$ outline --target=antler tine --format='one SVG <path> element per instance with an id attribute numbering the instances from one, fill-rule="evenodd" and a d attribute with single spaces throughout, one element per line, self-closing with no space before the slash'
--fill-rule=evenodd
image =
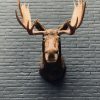
<path id="1" fill-rule="evenodd" d="M 76 29 L 79 28 L 82 23 L 85 11 L 86 3 L 84 0 L 77 0 L 73 1 L 74 3 L 74 7 L 73 14 L 71 20 L 67 22 L 60 28 L 59 28 L 60 30 L 60 34 L 62 34 L 62 33 L 61 30 L 62 31 L 67 34 L 71 34 L 70 35 L 74 34 Z"/>
<path id="2" fill-rule="evenodd" d="M 75 7 L 76 7 L 76 3 L 75 0 L 73 0 L 74 6 Z"/>
<path id="3" fill-rule="evenodd" d="M 20 0 L 17 1 L 20 13 L 23 18 L 22 10 L 21 12 L 21 7 Z"/>
<path id="4" fill-rule="evenodd" d="M 18 16 L 17 10 L 15 10 L 17 20 L 20 24 L 21 25 L 24 27 L 25 30 L 26 28 L 23 24 L 19 17 Z"/>
<path id="5" fill-rule="evenodd" d="M 18 17 L 17 9 L 15 12 L 16 13 L 16 17 L 20 25 L 24 27 L 24 29 L 26 29 L 30 36 L 31 35 L 35 35 L 33 34 L 38 35 L 46 33 L 45 32 L 44 30 L 40 32 L 41 31 L 33 31 L 35 26 L 38 26 L 39 22 L 35 21 L 34 22 L 32 25 L 31 20 L 31 16 L 29 8 L 29 4 L 27 7 L 26 3 L 25 3 L 21 5 L 20 0 L 18 0 L 18 6 L 22 20 Z M 42 26 L 42 25 L 41 24 L 41 26 Z"/>

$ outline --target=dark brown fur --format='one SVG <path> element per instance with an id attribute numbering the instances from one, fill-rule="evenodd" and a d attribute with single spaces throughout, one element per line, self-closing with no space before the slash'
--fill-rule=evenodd
<path id="1" fill-rule="evenodd" d="M 44 48 L 45 50 L 44 45 L 44 40 L 42 43 L 42 47 L 43 57 L 42 64 L 40 68 L 40 73 L 42 77 L 46 80 L 50 82 L 55 82 L 60 80 L 63 79 L 65 72 L 66 68 L 63 60 L 61 56 L 61 44 L 59 39 L 59 56 L 57 61 L 53 63 L 47 63 L 45 59 Z"/>

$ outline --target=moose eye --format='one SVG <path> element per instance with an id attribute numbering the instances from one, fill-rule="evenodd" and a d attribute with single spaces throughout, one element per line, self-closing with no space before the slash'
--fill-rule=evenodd
<path id="1" fill-rule="evenodd" d="M 55 53 L 58 53 L 58 51 L 55 51 Z"/>

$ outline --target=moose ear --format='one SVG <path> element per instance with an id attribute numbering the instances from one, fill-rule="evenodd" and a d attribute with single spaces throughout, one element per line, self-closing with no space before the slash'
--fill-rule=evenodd
<path id="1" fill-rule="evenodd" d="M 67 30 L 67 29 L 69 26 L 69 21 L 65 21 L 64 24 L 57 28 L 60 30 Z"/>
<path id="2" fill-rule="evenodd" d="M 45 31 L 46 30 L 44 26 L 40 23 L 38 19 L 34 22 L 35 24 L 35 26 L 38 31 Z"/>

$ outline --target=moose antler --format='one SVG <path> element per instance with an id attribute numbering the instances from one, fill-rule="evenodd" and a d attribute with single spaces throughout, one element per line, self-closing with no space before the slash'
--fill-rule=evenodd
<path id="1" fill-rule="evenodd" d="M 35 20 L 33 24 L 32 25 L 31 19 L 31 15 L 30 14 L 29 7 L 25 4 L 27 3 L 22 4 L 21 6 L 20 1 L 21 0 L 18 0 L 18 5 L 20 13 L 22 20 L 20 20 L 19 16 L 18 18 L 17 10 L 15 11 L 16 13 L 16 17 L 18 21 L 20 24 L 21 25 L 25 28 L 23 29 L 26 29 L 29 34 L 30 35 L 37 34 L 41 34 L 45 33 L 45 27 L 44 29 L 43 25 L 40 24 L 39 20 Z M 40 31 L 35 31 L 34 29 L 34 25 L 35 27 Z"/>
<path id="2" fill-rule="evenodd" d="M 59 34 L 70 34 L 70 35 L 74 34 L 76 29 L 79 28 L 83 20 L 84 14 L 85 12 L 86 2 L 82 1 L 84 0 L 79 0 L 76 2 L 74 2 L 74 7 L 73 14 L 71 20 L 68 21 L 63 24 L 59 29 L 60 29 Z"/>

